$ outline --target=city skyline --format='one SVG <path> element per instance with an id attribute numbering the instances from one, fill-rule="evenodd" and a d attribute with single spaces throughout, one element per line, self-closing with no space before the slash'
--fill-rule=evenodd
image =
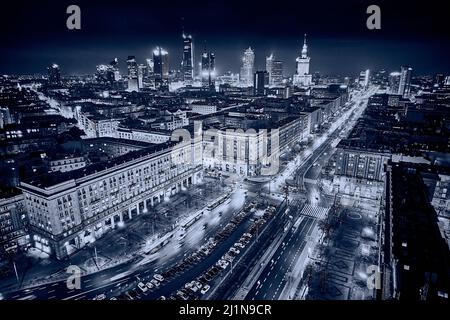
<path id="1" fill-rule="evenodd" d="M 203 4 L 205 10 L 201 10 L 202 2 L 186 5 L 180 4 L 175 13 L 166 5 L 137 2 L 122 10 L 115 10 L 118 5 L 115 1 L 107 4 L 101 1 L 94 4 L 79 1 L 82 14 L 82 30 L 70 31 L 65 26 L 65 7 L 67 0 L 54 5 L 45 2 L 27 4 L 20 1 L 9 10 L 3 10 L 1 28 L 15 32 L 6 34 L 1 44 L 0 63 L 0 73 L 7 74 L 13 73 L 26 74 L 41 73 L 50 63 L 59 63 L 64 74 L 91 74 L 96 65 L 104 63 L 116 57 L 123 62 L 130 55 L 135 55 L 138 61 L 145 61 L 155 46 L 162 46 L 170 53 L 172 69 L 181 69 L 182 55 L 182 42 L 180 38 L 183 31 L 193 36 L 195 60 L 199 60 L 204 42 L 217 57 L 216 69 L 219 74 L 228 71 L 239 72 L 241 52 L 250 46 L 255 49 L 255 68 L 264 71 L 265 57 L 273 52 L 284 62 L 285 73 L 292 75 L 295 71 L 295 59 L 301 51 L 304 33 L 309 34 L 310 55 L 315 57 L 311 67 L 311 73 L 318 71 L 323 74 L 357 73 L 361 69 L 392 69 L 396 66 L 406 64 L 414 66 L 417 74 L 445 72 L 450 71 L 450 64 L 444 54 L 450 50 L 449 33 L 440 17 L 430 19 L 426 10 L 413 4 L 404 7 L 402 0 L 398 5 L 382 3 L 382 30 L 370 31 L 364 26 L 367 15 L 362 1 L 355 1 L 355 7 L 342 9 L 336 4 L 328 3 L 323 10 L 316 4 L 305 2 L 289 5 L 282 2 L 276 8 L 270 11 L 254 4 L 237 6 L 233 1 L 229 6 L 219 3 L 212 5 Z M 296 18 L 291 11 L 301 13 L 301 19 Z M 394 9 L 398 9 L 403 15 L 393 15 Z M 280 14 L 284 19 L 270 22 Z M 32 31 L 23 25 L 34 25 Z M 121 71 L 125 70 L 125 65 L 121 64 Z M 131 14 L 135 18 L 127 19 Z M 15 13 L 13 20 L 10 13 Z"/>

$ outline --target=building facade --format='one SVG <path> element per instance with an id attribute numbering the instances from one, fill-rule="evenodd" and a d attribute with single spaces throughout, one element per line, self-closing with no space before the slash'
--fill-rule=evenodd
<path id="1" fill-rule="evenodd" d="M 297 57 L 296 62 L 296 73 L 293 78 L 293 84 L 296 86 L 308 86 L 312 84 L 312 76 L 309 72 L 310 64 L 310 57 L 308 57 L 307 51 L 308 49 L 306 41 L 306 33 L 304 37 L 304 42 L 300 57 Z"/>
<path id="2" fill-rule="evenodd" d="M 187 35 L 183 33 L 182 38 L 183 36 L 183 56 L 182 63 L 183 81 L 187 84 L 192 84 L 194 77 L 194 55 L 193 40 L 191 35 Z"/>
<path id="3" fill-rule="evenodd" d="M 146 213 L 149 207 L 164 200 L 182 189 L 198 182 L 202 179 L 202 167 L 193 160 L 196 156 L 201 158 L 201 149 L 197 143 L 179 144 L 169 143 L 152 146 L 135 153 L 125 155 L 104 163 L 92 165 L 80 170 L 64 174 L 49 173 L 46 177 L 34 178 L 21 183 L 29 218 L 31 240 L 35 247 L 60 259 L 67 256 L 99 238 L 107 231 L 125 223 L 137 215 Z"/>
<path id="4" fill-rule="evenodd" d="M 240 80 L 242 84 L 247 86 L 251 86 L 253 82 L 254 66 L 254 62 L 255 56 L 254 52 L 250 46 L 244 53 L 244 55 L 242 59 L 242 63 L 240 71 Z"/>

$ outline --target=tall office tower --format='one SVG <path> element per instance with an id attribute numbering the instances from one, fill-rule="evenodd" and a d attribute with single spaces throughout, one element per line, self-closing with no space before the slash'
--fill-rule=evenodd
<path id="1" fill-rule="evenodd" d="M 146 58 L 146 74 L 144 78 L 144 87 L 150 88 L 154 88 L 155 86 L 154 64 L 154 62 L 152 58 L 148 58 L 147 60 Z"/>
<path id="2" fill-rule="evenodd" d="M 269 55 L 271 56 L 266 57 L 266 71 L 268 72 L 269 78 L 269 85 L 273 86 L 281 84 L 283 80 L 283 62 L 275 59 L 273 54 Z"/>
<path id="3" fill-rule="evenodd" d="M 398 94 L 399 92 L 400 83 L 401 73 L 397 71 L 390 73 L 388 78 L 389 84 L 389 93 L 392 94 Z"/>
<path id="4" fill-rule="evenodd" d="M 250 46 L 244 53 L 244 55 L 242 59 L 242 63 L 240 73 L 240 79 L 241 83 L 245 85 L 250 86 L 252 85 L 253 76 L 254 72 L 254 63 L 255 55 L 253 50 L 252 50 Z"/>
<path id="5" fill-rule="evenodd" d="M 258 71 L 254 73 L 253 87 L 254 85 L 254 95 L 256 95 L 260 96 L 265 95 L 266 91 L 265 87 L 269 84 L 269 73 L 266 71 Z"/>
<path id="6" fill-rule="evenodd" d="M 161 90 L 168 90 L 169 86 L 169 61 L 168 52 L 160 47 L 154 48 L 153 55 L 154 70 L 155 80 L 155 85 L 156 89 Z"/>
<path id="7" fill-rule="evenodd" d="M 360 72 L 359 81 L 359 85 L 362 87 L 367 88 L 369 84 L 370 76 L 370 70 L 368 69 L 364 71 L 362 71 Z"/>
<path id="8" fill-rule="evenodd" d="M 190 35 L 185 35 L 183 32 L 183 52 L 182 67 L 182 71 L 183 81 L 187 84 L 192 84 L 194 77 L 194 53 L 192 36 Z"/>
<path id="9" fill-rule="evenodd" d="M 131 92 L 134 91 L 139 91 L 138 78 L 138 66 L 136 61 L 135 56 L 128 56 L 127 62 L 128 72 L 128 87 L 127 91 Z"/>
<path id="10" fill-rule="evenodd" d="M 59 84 L 61 79 L 60 74 L 60 70 L 59 65 L 55 64 L 51 64 L 53 65 L 47 68 L 48 74 L 48 80 L 50 84 Z"/>
<path id="11" fill-rule="evenodd" d="M 402 66 L 401 69 L 400 74 L 401 72 L 399 88 L 398 94 L 402 95 L 403 96 L 408 96 L 410 93 L 411 80 L 412 72 L 412 68 L 408 66 Z"/>
<path id="12" fill-rule="evenodd" d="M 205 50 L 202 55 L 201 63 L 201 67 L 202 73 L 201 71 L 202 86 L 208 88 L 213 91 L 215 90 L 215 80 L 216 76 L 215 69 L 215 57 L 214 53 L 209 53 Z"/>
<path id="13" fill-rule="evenodd" d="M 118 60 L 116 57 L 111 63 L 110 61 L 110 66 L 112 73 L 113 71 L 114 77 L 114 81 L 116 81 L 120 80 L 121 77 L 120 74 Z"/>
<path id="14" fill-rule="evenodd" d="M 275 58 L 273 53 L 271 53 L 269 57 L 268 55 L 266 58 L 266 71 L 269 75 L 269 82 L 270 86 L 272 84 L 272 80 L 273 64 Z"/>
<path id="15" fill-rule="evenodd" d="M 144 78 L 146 77 L 147 73 L 147 66 L 144 64 L 139 64 L 138 67 L 138 85 L 139 89 L 144 88 Z"/>
<path id="16" fill-rule="evenodd" d="M 301 52 L 301 56 L 296 58 L 296 73 L 293 78 L 293 84 L 297 86 L 308 86 L 312 84 L 312 75 L 309 74 L 310 57 L 308 57 L 307 52 L 308 49 L 306 41 L 306 33 L 304 36 L 304 42 L 303 47 Z"/>

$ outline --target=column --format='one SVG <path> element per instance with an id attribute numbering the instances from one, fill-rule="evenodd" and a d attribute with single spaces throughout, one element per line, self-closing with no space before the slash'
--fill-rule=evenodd
<path id="1" fill-rule="evenodd" d="M 132 210 L 130 206 L 128 209 L 128 216 L 131 221 L 132 218 Z"/>
<path id="2" fill-rule="evenodd" d="M 147 200 L 144 200 L 144 212 L 147 212 L 148 211 L 147 204 Z"/>
<path id="3" fill-rule="evenodd" d="M 111 220 L 111 226 L 113 230 L 115 228 L 114 215 L 110 218 Z"/>

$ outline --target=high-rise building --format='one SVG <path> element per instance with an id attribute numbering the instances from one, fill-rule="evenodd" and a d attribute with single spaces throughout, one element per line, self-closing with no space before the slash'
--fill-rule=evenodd
<path id="1" fill-rule="evenodd" d="M 135 91 L 139 91 L 138 76 L 138 66 L 136 61 L 135 56 L 128 56 L 127 60 L 128 76 L 128 89 L 126 89 L 130 92 Z"/>
<path id="2" fill-rule="evenodd" d="M 192 36 L 190 35 L 185 35 L 183 32 L 183 50 L 182 71 L 183 79 L 185 83 L 186 84 L 190 84 L 193 82 L 194 76 L 194 53 Z"/>
<path id="3" fill-rule="evenodd" d="M 410 94 L 410 90 L 412 73 L 412 68 L 408 66 L 402 66 L 401 69 L 400 74 L 401 72 L 400 79 L 398 95 L 399 94 L 403 96 L 407 96 Z"/>
<path id="4" fill-rule="evenodd" d="M 359 85 L 362 87 L 367 88 L 369 84 L 370 76 L 370 70 L 368 69 L 360 72 L 359 81 Z"/>
<path id="5" fill-rule="evenodd" d="M 240 79 L 241 83 L 245 85 L 250 86 L 252 85 L 253 76 L 254 72 L 254 63 L 255 55 L 253 50 L 252 50 L 250 46 L 244 53 L 244 55 L 242 59 L 242 63 L 240 73 Z"/>
<path id="6" fill-rule="evenodd" d="M 50 84 L 59 84 L 61 79 L 60 76 L 60 70 L 59 65 L 55 64 L 51 64 L 53 65 L 47 68 L 48 74 L 48 80 Z"/>
<path id="7" fill-rule="evenodd" d="M 396 71 L 389 73 L 389 79 L 388 77 L 389 85 L 389 93 L 392 94 L 397 94 L 399 93 L 399 89 L 400 83 L 401 73 L 397 71 Z"/>
<path id="8" fill-rule="evenodd" d="M 271 56 L 266 57 L 266 71 L 268 72 L 269 78 L 269 85 L 274 86 L 281 84 L 283 80 L 283 62 L 279 60 L 276 60 L 273 54 L 269 55 Z"/>
<path id="9" fill-rule="evenodd" d="M 118 60 L 116 57 L 114 60 L 110 62 L 110 66 L 112 73 L 113 71 L 114 77 L 114 81 L 116 81 L 120 80 L 121 77 L 120 74 Z"/>
<path id="10" fill-rule="evenodd" d="M 214 53 L 208 52 L 207 53 L 206 50 L 202 53 L 201 65 L 202 73 L 201 71 L 202 86 L 205 87 L 209 88 L 211 90 L 215 90 L 215 79 L 216 75 L 215 70 L 215 57 Z"/>
<path id="11" fill-rule="evenodd" d="M 269 83 L 269 73 L 266 71 L 258 71 L 254 73 L 254 85 L 253 83 L 254 89 L 254 95 L 256 95 L 261 96 L 266 94 L 266 87 Z"/>
<path id="12" fill-rule="evenodd" d="M 147 74 L 147 66 L 144 64 L 139 64 L 138 67 L 138 85 L 139 89 L 144 88 L 144 80 Z"/>
<path id="13" fill-rule="evenodd" d="M 296 58 L 296 73 L 293 78 L 293 84 L 297 86 L 308 86 L 312 84 L 312 75 L 309 74 L 310 57 L 308 57 L 307 51 L 308 49 L 306 41 L 306 35 L 305 33 L 303 47 L 301 52 L 301 56 Z"/>
<path id="14" fill-rule="evenodd" d="M 154 63 L 152 58 L 148 58 L 147 60 L 146 58 L 146 73 L 144 77 L 144 87 L 149 88 L 154 88 L 155 86 L 154 66 Z"/>
<path id="15" fill-rule="evenodd" d="M 156 89 L 163 90 L 168 90 L 169 82 L 169 61 L 168 52 L 164 49 L 160 47 L 156 47 L 153 52 L 154 73 L 155 79 L 155 85 Z"/>

